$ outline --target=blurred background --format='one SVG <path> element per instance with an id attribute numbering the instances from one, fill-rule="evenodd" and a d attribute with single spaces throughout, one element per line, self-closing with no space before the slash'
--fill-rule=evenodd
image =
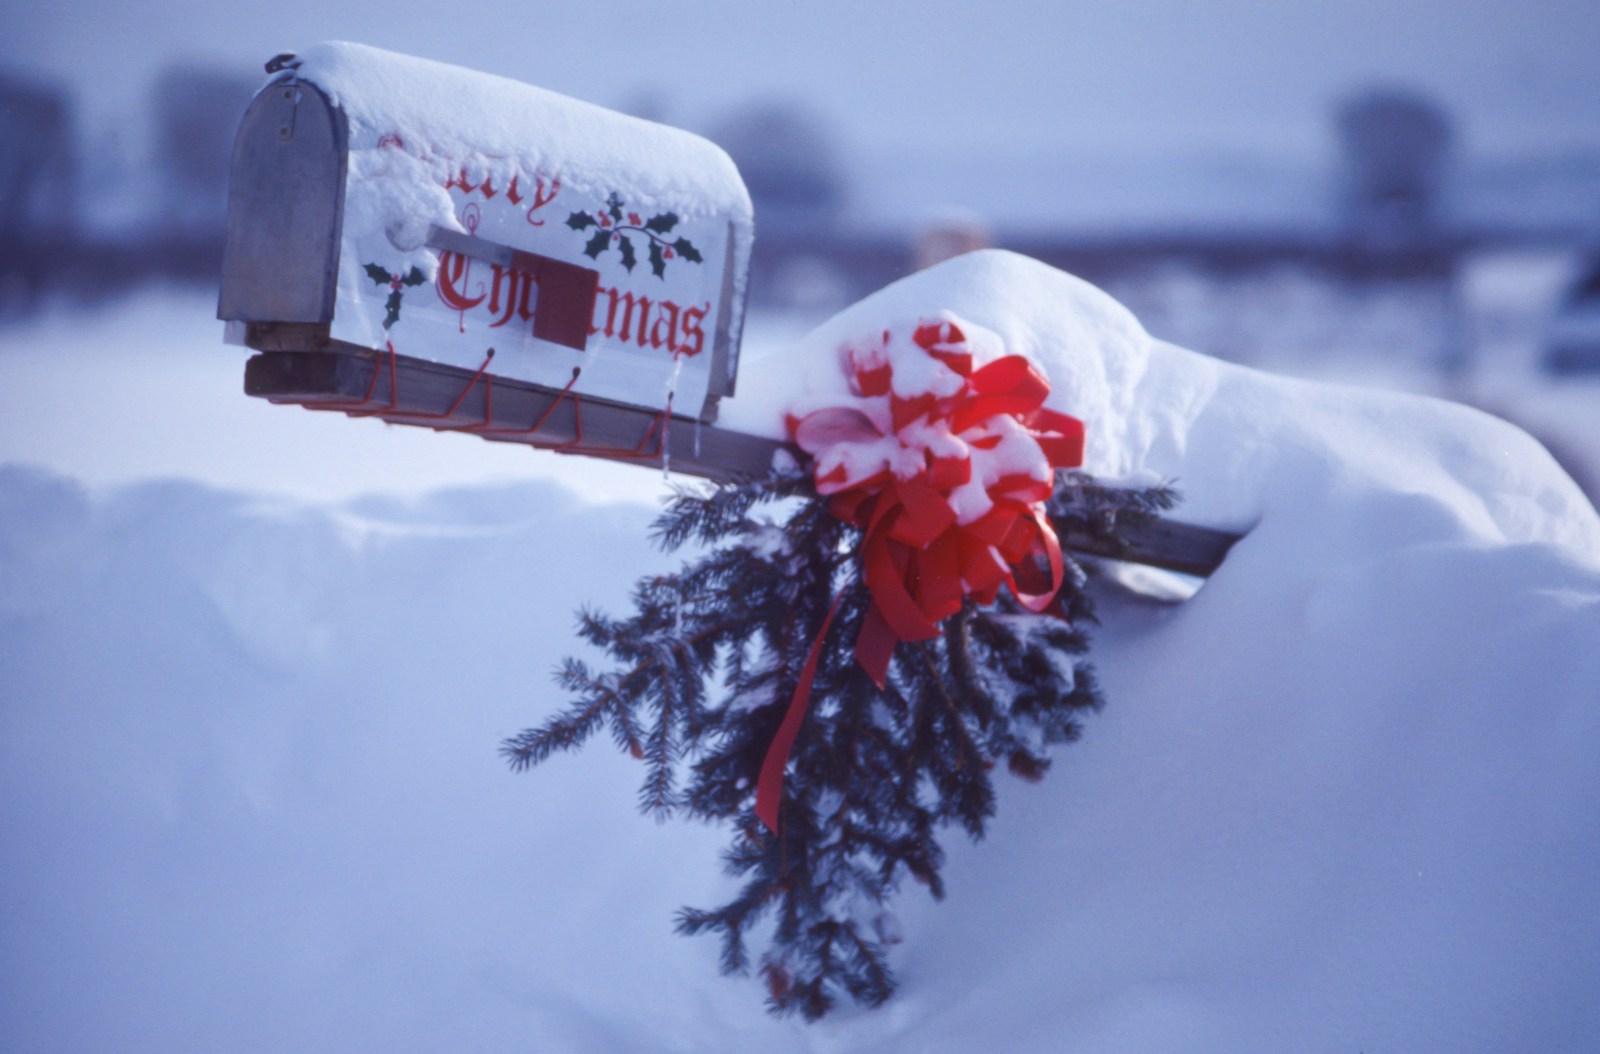
<path id="1" fill-rule="evenodd" d="M 40 406 L 43 388 L 98 377 L 140 397 L 102 402 L 187 402 L 137 382 L 199 369 L 199 356 L 238 370 L 212 318 L 232 135 L 270 57 L 324 39 L 351 40 L 497 73 L 703 134 L 724 146 L 739 164 L 757 206 L 749 342 L 779 341 L 919 266 L 980 245 L 1011 247 L 1072 271 L 1121 298 L 1155 335 L 1213 355 L 1282 372 L 1408 388 L 1476 404 L 1533 431 L 1594 496 L 1600 484 L 1600 14 L 1592 0 L 1361 0 L 1271 6 L 1247 0 L 1125 0 L 1117 5 L 990 0 L 987 4 L 602 0 L 498 9 L 459 5 L 288 0 L 249 9 L 199 0 L 153 0 L 143 6 L 67 0 L 9 12 L 0 50 L 0 408 L 0 459 L 49 460 L 92 481 L 165 471 L 206 475 L 174 454 L 111 452 L 79 415 L 73 438 Z M 295 489 L 263 468 L 230 482 Z M 472 475 L 441 466 L 439 479 Z"/>

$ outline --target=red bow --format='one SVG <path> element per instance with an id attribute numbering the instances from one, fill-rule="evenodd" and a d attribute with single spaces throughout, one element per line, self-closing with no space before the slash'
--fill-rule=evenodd
<path id="1" fill-rule="evenodd" d="M 920 324 L 912 342 L 956 376 L 944 376 L 931 364 L 916 363 L 920 375 L 933 377 L 927 391 L 905 397 L 896 393 L 887 331 L 881 347 L 847 352 L 853 389 L 878 416 L 856 407 L 830 407 L 788 421 L 794 441 L 815 458 L 814 477 L 819 495 L 830 495 L 830 512 L 863 528 L 862 559 L 870 603 L 856 643 L 855 657 L 880 689 L 885 686 L 890 659 L 897 643 L 937 637 L 938 623 L 959 611 L 966 596 L 989 605 L 1004 583 L 1028 611 L 1043 612 L 1054 601 L 1064 575 L 1061 545 L 1044 512 L 1056 469 L 1082 464 L 1085 426 L 1078 419 L 1043 407 L 1049 383 L 1023 356 L 1004 356 L 975 370 L 967 337 L 953 321 Z M 758 786 L 757 814 L 775 832 L 783 769 L 807 701 L 830 611 L 800 679 L 780 736 L 769 749 Z M 974 489 L 974 460 L 987 470 Z M 1049 571 L 1046 579 L 1033 558 L 1042 558 Z"/>

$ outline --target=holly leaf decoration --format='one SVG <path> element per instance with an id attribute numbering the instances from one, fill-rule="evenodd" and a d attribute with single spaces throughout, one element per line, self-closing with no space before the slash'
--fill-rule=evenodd
<path id="1" fill-rule="evenodd" d="M 391 280 L 391 274 L 384 268 L 375 263 L 370 263 L 364 266 L 364 270 L 367 275 L 375 284 L 384 285 L 388 284 Z"/>
<path id="2" fill-rule="evenodd" d="M 386 302 L 386 317 L 382 324 L 383 329 L 388 330 L 399 318 L 402 295 L 397 288 L 391 292 Z"/>
<path id="3" fill-rule="evenodd" d="M 585 246 L 584 253 L 591 258 L 595 258 L 609 246 L 612 232 L 605 230 L 600 230 L 593 235 Z"/>
<path id="4" fill-rule="evenodd" d="M 595 224 L 593 216 L 587 212 L 578 211 L 571 213 L 566 222 L 570 229 L 582 231 Z"/>
<path id="5" fill-rule="evenodd" d="M 614 221 L 620 222 L 623 216 L 624 210 L 624 202 L 616 192 L 612 192 L 607 199 L 608 212 Z"/>
<path id="6" fill-rule="evenodd" d="M 672 231 L 680 218 L 673 212 L 666 212 L 653 217 L 643 225 L 646 230 L 656 234 L 664 235 Z"/>
<path id="7" fill-rule="evenodd" d="M 626 236 L 622 236 L 619 240 L 619 246 L 622 264 L 630 273 L 637 263 L 635 251 L 631 240 Z"/>
<path id="8" fill-rule="evenodd" d="M 407 286 L 417 286 L 423 284 L 426 280 L 425 276 L 418 266 L 414 266 L 411 270 L 402 280 L 403 284 Z"/>
<path id="9" fill-rule="evenodd" d="M 664 278 L 665 260 L 662 254 L 662 248 L 659 242 L 652 240 L 649 249 L 649 257 L 652 273 L 659 278 Z"/>
<path id="10" fill-rule="evenodd" d="M 703 257 L 688 239 L 680 237 L 673 243 L 673 247 L 677 254 L 686 260 L 696 263 L 703 263 Z"/>

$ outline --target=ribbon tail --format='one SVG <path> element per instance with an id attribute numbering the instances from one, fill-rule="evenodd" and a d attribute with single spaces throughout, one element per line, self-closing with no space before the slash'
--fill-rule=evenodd
<path id="1" fill-rule="evenodd" d="M 778 834 L 778 810 L 781 798 L 784 772 L 795 741 L 808 709 L 811 689 L 829 629 L 845 595 L 841 592 L 830 608 L 812 644 L 784 718 L 767 751 L 757 785 L 756 814 L 774 835 Z"/>
<path id="2" fill-rule="evenodd" d="M 893 652 L 900 639 L 874 603 L 869 605 L 860 630 L 854 652 L 857 661 L 880 690 L 885 688 L 888 669 Z"/>
<path id="3" fill-rule="evenodd" d="M 1064 558 L 1058 537 L 1047 519 L 1038 508 L 1030 508 L 1028 512 L 1038 530 L 1039 540 L 1043 544 L 1050 571 L 1050 585 L 1047 592 L 1040 594 L 1028 594 L 1021 591 L 1013 580 L 1011 584 L 1013 593 L 1025 609 L 1036 614 L 1044 612 L 1055 599 L 1064 582 Z"/>

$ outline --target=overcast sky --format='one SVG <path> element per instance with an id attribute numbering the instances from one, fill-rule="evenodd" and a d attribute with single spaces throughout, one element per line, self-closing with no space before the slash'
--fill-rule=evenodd
<path id="1" fill-rule="evenodd" d="M 944 139 L 964 149 L 1027 140 L 1114 153 L 1205 147 L 1302 153 L 1326 147 L 1329 103 L 1355 86 L 1376 82 L 1412 84 L 1454 110 L 1469 151 L 1523 142 L 1600 144 L 1600 5 L 1593 0 L 1122 0 L 1093 2 L 842 0 L 578 0 L 501 6 L 397 0 L 285 0 L 251 6 L 205 0 L 57 0 L 49 5 L 6 0 L 0 64 L 78 88 L 90 128 L 118 117 L 118 101 L 139 96 L 151 72 L 178 58 L 254 70 L 270 55 L 326 39 L 352 40 L 504 74 L 607 105 L 625 106 L 647 94 L 663 104 L 665 120 L 701 129 L 744 97 L 805 95 L 853 148 Z"/>

